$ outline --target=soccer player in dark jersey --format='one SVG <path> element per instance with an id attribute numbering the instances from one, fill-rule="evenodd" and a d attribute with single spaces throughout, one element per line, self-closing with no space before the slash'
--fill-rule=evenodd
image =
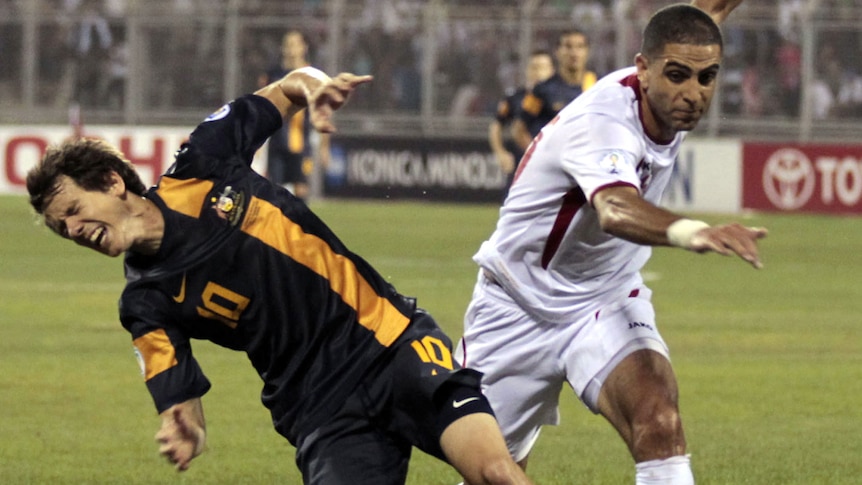
<path id="1" fill-rule="evenodd" d="M 489 144 L 503 173 L 507 175 L 507 190 L 512 181 L 517 164 L 524 152 L 507 131 L 511 131 L 513 121 L 520 117 L 521 105 L 525 95 L 537 83 L 547 79 L 554 74 L 553 58 L 548 51 L 538 50 L 531 54 L 525 70 L 525 85 L 506 95 L 498 104 L 494 119 L 489 123 L 488 138 Z"/>
<path id="2" fill-rule="evenodd" d="M 595 83 L 598 78 L 594 72 L 587 70 L 590 48 L 587 34 L 577 30 L 568 30 L 559 35 L 555 52 L 555 56 L 558 66 L 555 74 L 543 82 L 537 84 L 523 99 L 520 120 L 513 125 L 518 143 L 524 151 L 530 141 L 562 108 Z"/>
<path id="3" fill-rule="evenodd" d="M 312 147 L 311 126 L 307 111 L 303 111 L 288 119 L 279 130 L 271 136 L 267 145 L 267 168 L 268 176 L 272 181 L 285 187 L 298 197 L 305 200 L 311 195 L 310 178 L 314 170 L 315 157 L 325 168 L 330 161 L 330 142 L 328 134 L 319 134 L 317 147 Z M 278 64 L 265 72 L 258 80 L 259 88 L 281 78 L 292 70 L 312 65 L 308 60 L 308 43 L 304 34 L 298 30 L 289 30 L 282 38 L 280 59 Z"/>
<path id="4" fill-rule="evenodd" d="M 296 447 L 296 462 L 308 484 L 404 484 L 412 445 L 451 464 L 469 483 L 518 484 L 530 482 L 510 457 L 490 407 L 479 389 L 481 374 L 453 363 L 450 340 L 428 314 L 417 308 L 415 299 L 398 294 L 369 264 L 348 249 L 299 199 L 249 168 L 254 153 L 285 121 L 306 106 L 315 129 L 332 133 L 331 115 L 357 86 L 371 79 L 343 73 L 332 79 L 314 68 L 302 68 L 267 86 L 223 106 L 197 126 L 157 185 L 147 190 L 122 153 L 101 140 L 73 140 L 51 148 L 26 177 L 31 204 L 54 232 L 83 246 L 113 257 L 124 253 L 127 284 L 120 301 L 120 321 L 130 334 L 141 361 L 146 384 L 162 420 L 156 436 L 160 452 L 181 471 L 204 450 L 206 432 L 201 398 L 211 386 L 192 354 L 191 339 L 205 339 L 227 348 L 244 351 L 263 380 L 262 402 L 271 412 L 275 429 Z"/>

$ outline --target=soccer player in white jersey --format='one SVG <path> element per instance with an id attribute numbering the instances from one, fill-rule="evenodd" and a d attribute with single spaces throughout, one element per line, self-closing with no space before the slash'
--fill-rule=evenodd
<path id="1" fill-rule="evenodd" d="M 642 50 L 635 58 L 636 66 L 610 74 L 563 109 L 532 142 L 523 159 L 494 233 L 474 257 L 481 270 L 465 319 L 465 331 L 456 356 L 465 364 L 485 373 L 483 384 L 515 458 L 523 467 L 543 425 L 558 423 L 558 397 L 566 381 L 588 408 L 606 418 L 625 441 L 636 463 L 636 484 L 694 484 L 678 407 L 678 388 L 666 345 L 657 328 L 650 293 L 639 273 L 655 246 L 675 246 L 694 251 L 736 255 L 760 269 L 757 242 L 767 231 L 734 223 L 714 226 L 682 217 L 657 206 L 686 132 L 694 128 L 710 106 L 722 58 L 722 37 L 717 25 L 741 0 L 695 0 L 692 5 L 673 5 L 656 12 L 645 29 Z"/>

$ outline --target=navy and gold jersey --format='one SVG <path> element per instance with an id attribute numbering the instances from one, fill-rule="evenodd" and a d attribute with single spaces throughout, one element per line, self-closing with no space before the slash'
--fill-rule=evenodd
<path id="1" fill-rule="evenodd" d="M 271 137 L 268 148 L 269 158 L 277 160 L 302 160 L 312 155 L 311 147 L 308 142 L 310 134 L 312 128 L 307 110 L 302 110 L 281 126 Z M 290 71 L 279 68 L 267 71 L 268 82 L 274 82 L 285 76 Z"/>
<path id="2" fill-rule="evenodd" d="M 521 108 L 523 100 L 527 92 L 526 88 L 521 87 L 516 90 L 499 101 L 497 107 L 495 114 L 495 118 L 504 129 L 504 147 L 515 156 L 515 161 L 518 162 L 523 152 L 514 141 L 508 133 L 508 128 L 514 120 L 520 118 Z"/>
<path id="3" fill-rule="evenodd" d="M 523 99 L 527 92 L 526 88 L 520 87 L 499 101 L 497 107 L 495 114 L 495 118 L 501 125 L 506 126 L 510 125 L 512 121 L 520 116 L 521 107 Z"/>
<path id="4" fill-rule="evenodd" d="M 583 92 L 593 86 L 597 80 L 596 73 L 589 71 L 585 73 L 581 86 L 568 84 L 557 72 L 550 78 L 535 85 L 531 91 L 523 98 L 521 109 L 521 118 L 525 123 L 531 136 L 535 137 L 543 127 L 553 119 L 559 111 Z"/>
<path id="5" fill-rule="evenodd" d="M 175 163 L 146 195 L 164 215 L 164 238 L 156 255 L 127 253 L 125 264 L 127 284 L 119 303 L 122 326 L 130 331 L 142 363 L 145 379 L 158 411 L 205 393 L 211 386 L 193 357 L 189 339 L 205 339 L 225 347 L 245 352 L 263 380 L 262 402 L 271 410 L 276 429 L 293 443 L 299 432 L 316 427 L 341 405 L 369 369 L 405 331 L 416 309 L 414 300 L 398 294 L 370 265 L 353 253 L 298 199 L 249 168 L 254 152 L 283 124 L 276 108 L 263 97 L 248 95 L 228 104 L 202 122 L 178 152 Z"/>

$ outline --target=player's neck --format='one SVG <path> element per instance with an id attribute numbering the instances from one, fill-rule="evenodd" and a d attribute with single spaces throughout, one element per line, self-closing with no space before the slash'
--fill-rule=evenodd
<path id="1" fill-rule="evenodd" d="M 286 70 L 292 70 L 301 68 L 306 67 L 310 65 L 306 59 L 302 58 L 293 58 L 287 57 L 282 59 L 282 67 Z"/>
<path id="2" fill-rule="evenodd" d="M 648 103 L 646 93 L 641 92 L 640 107 L 641 119 L 644 130 L 648 137 L 656 143 L 664 145 L 670 143 L 676 135 L 676 132 L 670 127 L 662 123 L 652 110 Z"/>
<path id="3" fill-rule="evenodd" d="M 576 68 L 574 69 L 563 69 L 559 71 L 561 78 L 567 83 L 571 85 L 579 86 L 582 84 L 585 73 L 585 70 Z"/>
<path id="4" fill-rule="evenodd" d="M 164 237 L 165 223 L 163 214 L 151 200 L 139 196 L 131 195 L 133 198 L 130 202 L 131 209 L 130 228 L 135 233 L 134 242 L 130 249 L 137 253 L 146 254 L 155 254 L 159 249 Z"/>

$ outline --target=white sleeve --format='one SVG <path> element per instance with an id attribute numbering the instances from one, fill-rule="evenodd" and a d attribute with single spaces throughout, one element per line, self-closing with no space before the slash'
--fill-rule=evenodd
<path id="1" fill-rule="evenodd" d="M 616 185 L 630 185 L 641 191 L 641 182 L 638 172 L 638 165 L 644 156 L 644 145 L 639 136 L 623 123 L 612 119 L 608 116 L 584 116 L 571 121 L 572 126 L 563 128 L 569 135 L 562 157 L 563 170 L 575 179 L 577 184 L 583 191 L 587 201 L 591 201 L 595 192 L 604 187 Z"/>

